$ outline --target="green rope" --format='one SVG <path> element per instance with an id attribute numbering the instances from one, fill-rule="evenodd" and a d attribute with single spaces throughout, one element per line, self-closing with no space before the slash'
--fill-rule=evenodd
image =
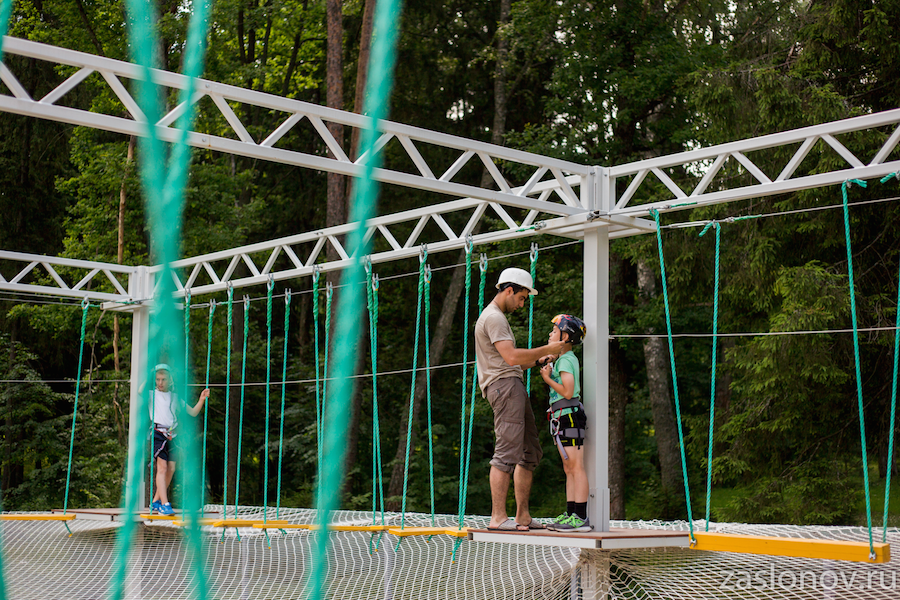
<path id="1" fill-rule="evenodd" d="M 184 49 L 184 73 L 188 82 L 179 94 L 179 103 L 188 107 L 179 118 L 175 127 L 179 133 L 167 161 L 167 147 L 159 137 L 155 124 L 162 116 L 160 88 L 149 70 L 156 65 L 158 54 L 157 20 L 152 4 L 138 0 L 126 0 L 131 58 L 138 66 L 139 75 L 136 79 L 134 94 L 143 114 L 139 156 L 142 185 L 145 195 L 151 254 L 162 269 L 157 275 L 159 286 L 155 292 L 154 309 L 150 316 L 148 356 L 155 357 L 166 351 L 173 357 L 180 356 L 185 341 L 181 335 L 174 299 L 174 280 L 171 276 L 171 265 L 178 257 L 185 186 L 187 181 L 191 149 L 186 142 L 196 115 L 196 105 L 191 100 L 195 93 L 196 79 L 203 70 L 210 1 L 199 0 L 185 11 L 191 14 Z M 204 569 L 204 547 L 196 515 L 199 510 L 199 495 L 187 494 L 183 510 L 188 518 L 187 539 L 197 598 L 204 600 L 208 595 L 208 582 Z M 117 532 L 115 560 L 110 588 L 110 600 L 119 600 L 124 594 L 125 580 L 135 528 L 133 520 L 126 520 Z M 141 450 L 130 452 L 123 485 L 124 509 L 134 513 L 143 501 L 139 496 L 146 458 L 142 445 L 134 444 Z M 194 436 L 185 435 L 184 454 L 188 458 L 180 473 L 184 483 L 196 481 L 200 474 L 199 457 Z M 148 411 L 138 407 L 139 419 L 135 431 L 146 431 Z M 176 373 L 175 381 L 187 382 Z"/>
<path id="2" fill-rule="evenodd" d="M 893 172 L 881 178 L 880 183 L 885 183 L 889 181 L 890 179 L 895 178 L 900 179 L 900 173 L 896 172 Z"/>
<path id="3" fill-rule="evenodd" d="M 532 242 L 530 252 L 530 272 L 533 284 L 536 284 L 536 268 L 538 256 L 538 245 Z M 528 335 L 528 348 L 532 349 L 533 329 L 533 323 L 534 295 L 529 295 Z M 525 373 L 526 391 L 530 398 L 531 384 L 531 367 Z"/>
<path id="4" fill-rule="evenodd" d="M 64 507 L 63 514 L 66 514 L 69 494 L 75 433 L 81 378 L 87 316 L 89 305 L 87 298 L 82 301 L 82 315 L 78 365 L 74 406 L 70 439 L 70 445 L 64 499 Z"/>
<path id="5" fill-rule="evenodd" d="M 366 293 L 369 322 L 370 353 L 371 361 L 373 400 L 372 459 L 372 497 L 373 525 L 377 524 L 377 519 L 380 511 L 381 525 L 385 525 L 384 508 L 384 498 L 381 445 L 380 438 L 380 424 L 377 389 L 377 351 L 378 295 L 379 281 L 377 276 L 372 273 L 371 260 L 366 261 Z M 375 542 L 376 536 L 372 534 L 369 541 L 369 554 L 377 550 L 379 545 Z"/>
<path id="6" fill-rule="evenodd" d="M 283 438 L 285 415 L 285 404 L 288 358 L 288 341 L 291 295 L 291 289 L 286 289 L 285 296 L 284 331 L 283 364 L 281 394 L 281 413 L 279 435 L 278 471 L 277 482 L 276 521 L 279 517 L 282 477 Z"/>
<path id="7" fill-rule="evenodd" d="M 321 470 L 321 465 L 322 457 L 320 448 L 321 446 L 322 414 L 321 410 L 323 400 L 321 392 L 320 367 L 319 330 L 318 322 L 319 308 L 319 290 L 318 286 L 320 274 L 318 266 L 314 266 L 312 287 L 313 301 L 313 310 L 315 365 L 316 395 L 316 431 L 317 453 L 317 477 Z"/>
<path id="8" fill-rule="evenodd" d="M 380 501 L 382 525 L 384 522 L 384 507 L 382 471 L 380 467 L 381 462 L 380 423 L 378 404 L 377 385 L 377 327 L 379 306 L 378 305 L 378 292 L 379 284 L 378 277 L 372 273 L 370 261 L 366 268 L 367 307 L 369 319 L 370 355 L 371 361 L 373 396 L 373 445 L 372 474 L 373 524 L 375 524 Z"/>
<path id="9" fill-rule="evenodd" d="M 225 411 L 225 427 L 223 496 L 223 505 L 224 517 L 227 518 L 228 494 L 229 445 L 230 399 L 231 377 L 232 341 L 233 315 L 233 287 L 229 284 L 227 288 L 227 311 L 226 364 Z M 224 527 L 222 541 L 224 544 Z"/>
<path id="10" fill-rule="evenodd" d="M 274 286 L 274 279 L 270 276 L 267 287 L 267 321 L 266 370 L 265 414 L 264 453 L 263 451 L 264 470 L 264 475 L 263 522 L 267 524 L 268 502 L 268 474 L 269 452 L 270 407 L 271 355 L 272 301 Z M 268 535 L 266 529 L 266 536 L 268 542 Z"/>
<path id="11" fill-rule="evenodd" d="M 419 274 L 417 290 L 417 300 L 416 323 L 414 341 L 414 351 L 409 398 L 406 439 L 406 449 L 404 465 L 404 475 L 401 508 L 401 531 L 405 526 L 405 520 L 409 470 L 412 430 L 414 418 L 414 402 L 416 381 L 418 366 L 418 353 L 421 327 L 425 279 L 425 266 L 427 258 L 427 248 L 423 246 L 419 258 Z M 397 548 L 402 540 L 402 536 L 397 543 Z"/>
<path id="12" fill-rule="evenodd" d="M 8 29 L 8 23 L 10 18 L 13 0 L 0 0 L 0 62 L 2 62 L 3 55 L 2 40 L 7 33 Z M 5 596 L 5 586 L 0 583 L 0 597 Z M 0 582 L 2 582 L 2 574 L 0 574 Z"/>
<path id="13" fill-rule="evenodd" d="M 324 357 L 322 377 L 322 394 L 321 417 L 319 424 L 318 439 L 318 473 L 321 474 L 323 466 L 324 423 L 325 417 L 325 401 L 327 397 L 329 359 L 330 331 L 332 313 L 333 291 L 333 286 L 330 282 L 326 282 L 326 294 L 324 352 Z"/>
<path id="14" fill-rule="evenodd" d="M 325 452 L 334 467 L 322 473 L 317 505 L 321 533 L 316 536 L 309 578 L 310 600 L 319 600 L 324 594 L 330 536 L 326 527 L 330 512 L 339 506 L 349 417 L 349 411 L 345 410 L 352 400 L 354 381 L 350 378 L 357 363 L 358 343 L 361 327 L 360 311 L 365 301 L 364 292 L 356 283 L 363 279 L 361 259 L 351 260 L 341 279 L 345 285 L 338 304 L 335 336 L 340 342 L 335 349 L 333 381 L 325 412 Z M 348 231 L 346 248 L 349 256 L 366 257 L 371 241 L 366 237 L 364 224 L 374 213 L 377 202 L 378 187 L 373 178 L 383 154 L 374 152 L 378 123 L 387 117 L 396 53 L 395 48 L 399 30 L 401 0 L 383 0 L 376 3 L 369 69 L 363 114 L 365 126 L 361 128 L 360 154 L 369 157 L 361 166 L 361 173 L 353 187 L 348 222 L 357 224 Z"/>
<path id="15" fill-rule="evenodd" d="M 710 409 L 708 441 L 707 472 L 707 492 L 706 497 L 705 530 L 709 532 L 712 480 L 712 460 L 715 411 L 716 370 L 717 348 L 717 334 L 720 262 L 720 238 L 721 226 L 717 223 L 710 223 L 700 232 L 701 238 L 711 226 L 715 228 L 715 263 L 713 321 L 710 397 Z"/>
<path id="16" fill-rule="evenodd" d="M 430 332 L 431 286 L 432 272 L 430 267 L 426 265 L 425 271 L 424 294 L 425 318 L 425 362 L 427 421 L 430 486 L 431 508 L 431 525 L 436 527 L 435 506 L 435 478 L 433 454 L 432 402 L 431 385 L 430 342 Z"/>
<path id="17" fill-rule="evenodd" d="M 895 425 L 898 379 L 898 359 L 900 351 L 900 278 L 898 278 L 897 310 L 896 312 L 892 388 L 889 428 L 888 465 L 885 488 L 884 508 L 882 542 L 886 542 L 888 519 L 888 510 L 889 506 L 894 450 Z M 899 178 L 897 173 L 893 173 L 881 179 L 881 183 L 885 183 L 892 178 Z"/>
<path id="18" fill-rule="evenodd" d="M 250 297 L 245 295 L 243 299 L 244 308 L 243 313 L 243 348 L 242 361 L 240 410 L 239 421 L 239 428 L 237 452 L 236 467 L 236 474 L 234 504 L 234 515 L 237 519 L 239 499 L 240 479 L 242 451 L 242 440 L 244 412 L 246 373 L 247 351 L 249 328 L 249 317 Z"/>
<path id="19" fill-rule="evenodd" d="M 853 329 L 855 372 L 856 376 L 858 405 L 862 454 L 862 465 L 864 478 L 867 524 L 870 549 L 870 559 L 874 560 L 875 556 L 873 541 L 870 494 L 868 472 L 867 449 L 864 416 L 861 369 L 859 347 L 857 324 L 855 290 L 850 231 L 849 211 L 847 190 L 851 184 L 856 184 L 862 187 L 867 187 L 866 182 L 861 180 L 849 180 L 842 183 L 842 191 L 846 246 L 848 261 L 848 280 L 850 292 L 851 314 Z"/>
<path id="20" fill-rule="evenodd" d="M 465 448 L 466 418 L 466 409 L 468 396 L 467 389 L 468 367 L 468 345 L 471 278 L 471 262 L 473 251 L 473 244 L 471 237 L 467 240 L 466 249 L 464 314 L 463 333 L 462 378 L 461 407 L 460 431 L 459 476 L 459 481 L 463 482 L 466 460 Z M 458 498 L 457 514 L 462 515 L 463 511 L 462 504 L 463 500 L 461 494 Z M 460 529 L 462 526 L 462 520 L 460 516 Z"/>
<path id="21" fill-rule="evenodd" d="M 690 535 L 692 544 L 697 543 L 694 537 L 692 512 L 684 443 L 676 369 L 669 303 L 660 225 L 659 212 L 652 208 L 650 212 L 657 225 L 656 232 L 660 262 L 660 266 L 663 290 L 668 342 L 674 394 L 680 450 L 689 527 Z"/>
<path id="22" fill-rule="evenodd" d="M 461 530 L 464 525 L 464 516 L 466 507 L 470 462 L 471 464 L 472 441 L 474 422 L 475 405 L 477 381 L 477 363 L 473 369 L 473 375 L 470 399 L 468 434 L 460 443 L 465 445 L 466 460 L 464 473 L 460 482 L 460 496 L 458 522 L 458 529 Z M 480 277 L 478 311 L 480 315 L 484 307 L 484 295 L 487 267 L 487 258 L 486 254 L 481 254 L 479 263 Z M 462 542 L 462 538 L 457 538 L 450 560 L 455 563 L 455 555 Z"/>
<path id="23" fill-rule="evenodd" d="M 205 507 L 206 479 L 207 443 L 208 433 L 208 420 L 209 398 L 207 398 L 204 404 L 204 412 L 203 449 L 201 467 L 201 477 L 200 481 L 201 485 L 200 503 L 201 507 Z M 209 389 L 209 387 L 213 325 L 214 321 L 213 319 L 216 308 L 216 303 L 214 299 L 210 303 L 209 311 L 207 345 L 206 367 L 205 384 L 204 389 Z"/>

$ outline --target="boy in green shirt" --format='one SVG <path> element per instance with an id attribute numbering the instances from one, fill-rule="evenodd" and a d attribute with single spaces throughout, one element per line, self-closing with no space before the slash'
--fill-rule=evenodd
<path id="1" fill-rule="evenodd" d="M 586 418 L 583 405 L 580 400 L 580 369 L 578 359 L 571 350 L 557 357 L 553 363 L 548 363 L 541 368 L 541 376 L 550 388 L 549 403 L 550 432 L 561 456 L 566 477 L 567 509 L 548 529 L 564 532 L 588 532 L 593 529 L 587 516 L 587 504 L 589 488 L 584 462 L 584 451 L 583 447 Z M 553 327 L 549 337 L 550 342 L 563 341 L 575 345 L 580 344 L 587 331 L 582 319 L 566 314 L 560 314 L 552 319 Z"/>

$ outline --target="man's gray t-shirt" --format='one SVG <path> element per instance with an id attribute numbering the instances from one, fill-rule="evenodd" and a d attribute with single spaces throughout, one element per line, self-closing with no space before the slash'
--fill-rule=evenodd
<path id="1" fill-rule="evenodd" d="M 482 395 L 486 397 L 486 390 L 489 385 L 499 379 L 509 377 L 517 377 L 523 380 L 523 371 L 521 367 L 508 365 L 494 345 L 498 341 L 511 340 L 515 346 L 515 339 L 508 321 L 505 315 L 495 303 L 491 302 L 483 311 L 476 322 L 475 332 L 476 361 L 478 373 L 478 380 Z"/>

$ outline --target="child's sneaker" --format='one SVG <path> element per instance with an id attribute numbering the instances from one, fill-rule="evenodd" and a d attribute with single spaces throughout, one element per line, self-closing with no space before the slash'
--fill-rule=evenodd
<path id="1" fill-rule="evenodd" d="M 150 506 L 151 512 L 155 511 L 158 512 L 162 506 L 162 503 L 159 501 L 153 501 Z"/>
<path id="2" fill-rule="evenodd" d="M 161 515 L 174 515 L 174 510 L 171 506 L 171 504 L 167 502 L 167 503 L 161 505 L 157 512 Z"/>
<path id="3" fill-rule="evenodd" d="M 547 529 L 553 531 L 561 531 L 560 527 L 565 527 L 565 524 L 569 517 L 568 513 L 564 512 L 557 517 L 552 524 L 547 525 Z"/>
<path id="4" fill-rule="evenodd" d="M 588 518 L 582 519 L 576 515 L 572 515 L 567 522 L 571 529 L 568 529 L 568 532 L 577 533 L 593 531 L 593 527 L 590 523 Z"/>

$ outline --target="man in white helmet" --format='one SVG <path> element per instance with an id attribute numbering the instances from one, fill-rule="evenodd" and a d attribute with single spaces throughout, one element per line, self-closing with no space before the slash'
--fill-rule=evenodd
<path id="1" fill-rule="evenodd" d="M 509 267 L 501 273 L 496 286 L 497 294 L 480 315 L 475 326 L 475 341 L 479 387 L 494 411 L 495 449 L 491 462 L 490 481 L 492 500 L 492 511 L 489 529 L 509 531 L 545 528 L 530 516 L 529 503 L 533 472 L 542 456 L 535 418 L 525 386 L 523 368 L 530 368 L 571 349 L 571 345 L 561 341 L 553 342 L 539 348 L 527 349 L 518 348 L 506 315 L 524 306 L 525 300 L 529 295 L 537 295 L 531 275 L 523 269 Z M 511 476 L 513 477 L 517 509 L 515 519 L 507 518 L 506 501 Z"/>

